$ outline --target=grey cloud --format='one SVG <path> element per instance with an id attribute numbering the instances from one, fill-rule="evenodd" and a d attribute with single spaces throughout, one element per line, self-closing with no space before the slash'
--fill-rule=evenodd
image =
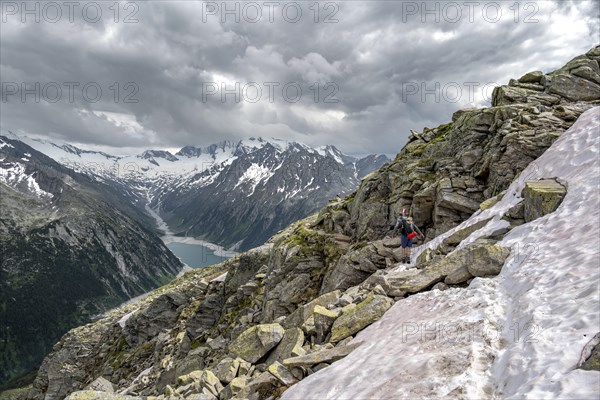
<path id="1" fill-rule="evenodd" d="M 351 154 L 399 152 L 410 130 L 447 122 L 454 111 L 469 104 L 466 94 L 456 102 L 406 94 L 405 84 L 425 82 L 429 89 L 436 84 L 504 82 L 533 69 L 550 70 L 598 44 L 598 2 L 526 2 L 537 6 L 537 23 L 513 22 L 513 15 L 507 14 L 497 23 L 486 22 L 479 14 L 473 23 L 464 18 L 457 22 L 421 22 L 420 15 L 407 16 L 402 6 L 424 2 L 376 1 L 339 2 L 338 23 L 314 23 L 311 3 L 301 3 L 304 15 L 298 23 L 285 22 L 277 12 L 275 22 L 221 22 L 214 15 L 202 20 L 202 3 L 189 1 L 181 2 L 138 2 L 137 24 L 113 23 L 111 14 L 98 23 L 89 23 L 76 13 L 76 22 L 22 23 L 13 18 L 2 24 L 0 70 L 3 82 L 98 82 L 103 89 L 103 98 L 94 104 L 77 97 L 74 102 L 23 102 L 15 96 L 1 106 L 0 124 L 3 129 L 20 130 L 93 146 L 121 148 L 178 147 L 188 144 L 201 145 L 259 135 L 302 141 L 312 145 L 333 144 Z M 203 83 L 215 80 L 215 75 L 238 81 L 243 85 L 249 82 L 300 82 L 304 91 L 298 104 L 285 101 L 278 90 L 273 103 L 263 100 L 255 104 L 234 101 L 229 95 L 224 103 L 217 94 L 203 101 Z M 145 131 L 138 135 L 133 135 L 93 111 L 132 115 Z M 309 86 L 333 81 L 339 86 L 338 103 L 315 102 Z M 137 103 L 123 103 L 123 84 L 133 82 L 138 86 Z M 120 86 L 120 102 L 114 102 L 110 88 L 117 81 Z M 322 1 L 320 18 L 327 15 Z M 526 16 L 522 8 L 519 18 Z"/>

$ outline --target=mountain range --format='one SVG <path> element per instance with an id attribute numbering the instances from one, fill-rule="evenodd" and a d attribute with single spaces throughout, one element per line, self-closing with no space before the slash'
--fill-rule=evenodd
<path id="1" fill-rule="evenodd" d="M 115 188 L 143 210 L 146 205 L 157 211 L 175 235 L 191 236 L 237 250 L 245 250 L 264 243 L 270 236 L 290 223 L 315 211 L 327 203 L 332 198 L 350 193 L 366 175 L 390 161 L 385 155 L 371 155 L 361 158 L 345 155 L 333 146 L 310 147 L 301 143 L 275 139 L 251 138 L 237 142 L 225 141 L 205 147 L 186 146 L 174 154 L 164 150 L 148 150 L 136 156 L 115 156 L 101 152 L 85 150 L 70 145 L 4 133 L 23 142 L 67 167 L 90 176 Z"/>

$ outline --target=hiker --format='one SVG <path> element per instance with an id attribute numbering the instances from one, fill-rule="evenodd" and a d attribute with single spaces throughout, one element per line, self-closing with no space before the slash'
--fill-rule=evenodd
<path id="1" fill-rule="evenodd" d="M 405 211 L 403 210 L 394 227 L 393 232 L 394 233 L 400 228 L 402 250 L 401 251 L 401 261 L 407 264 L 410 264 L 411 248 L 413 243 L 413 239 L 417 236 L 417 234 L 424 238 L 424 235 L 416 225 L 414 225 L 412 217 L 405 217 Z"/>

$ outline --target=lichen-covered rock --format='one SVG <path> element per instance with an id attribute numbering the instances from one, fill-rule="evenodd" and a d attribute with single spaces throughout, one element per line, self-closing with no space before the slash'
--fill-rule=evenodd
<path id="1" fill-rule="evenodd" d="M 304 355 L 305 351 L 302 347 L 305 338 L 304 333 L 300 328 L 295 327 L 293 328 L 286 329 L 283 339 L 271 353 L 267 359 L 266 364 L 269 365 L 277 361 L 282 361 L 290 357 Z"/>
<path id="2" fill-rule="evenodd" d="M 340 315 L 340 311 L 333 311 L 321 306 L 316 306 L 314 310 L 314 323 L 317 336 L 317 343 L 323 343 L 326 337 L 329 333 L 334 322 Z"/>
<path id="3" fill-rule="evenodd" d="M 283 365 L 290 367 L 308 367 L 322 363 L 331 363 L 343 358 L 359 347 L 363 343 L 356 343 L 354 344 L 316 351 L 312 353 L 303 356 L 295 357 L 284 360 Z"/>
<path id="4" fill-rule="evenodd" d="M 81 391 L 75 392 L 68 396 L 65 400 L 142 400 L 142 398 L 137 396 L 119 395 L 112 393 L 90 390 Z"/>
<path id="5" fill-rule="evenodd" d="M 326 307 L 334 305 L 337 303 L 341 295 L 341 291 L 337 290 L 334 290 L 321 295 L 304 305 L 299 307 L 291 314 L 286 318 L 282 324 L 283 327 L 287 329 L 293 327 L 301 326 L 305 321 L 312 317 L 316 306 L 321 306 Z"/>
<path id="6" fill-rule="evenodd" d="M 544 180 L 526 182 L 525 186 L 522 192 L 522 196 L 524 199 L 524 216 L 525 222 L 529 222 L 555 211 L 562 202 L 566 194 L 567 190 L 564 186 L 553 179 L 542 179 Z"/>
<path id="7" fill-rule="evenodd" d="M 353 309 L 347 313 L 343 313 L 339 318 L 335 320 L 331 329 L 331 343 L 339 342 L 349 336 L 353 335 L 379 319 L 393 304 L 393 300 L 385 296 L 371 294 Z"/>
<path id="8" fill-rule="evenodd" d="M 284 328 L 277 324 L 262 324 L 251 327 L 238 336 L 229 348 L 230 351 L 247 361 L 251 363 L 255 363 L 265 355 L 281 341 L 285 332 Z"/>
<path id="9" fill-rule="evenodd" d="M 114 393 L 114 385 L 109 381 L 103 377 L 99 377 L 86 387 L 85 390 L 98 391 L 109 393 Z"/>
<path id="10" fill-rule="evenodd" d="M 285 366 L 279 362 L 275 362 L 268 367 L 267 370 L 270 373 L 276 378 L 284 385 L 288 386 L 292 385 L 298 381 L 291 373 L 289 369 Z"/>
<path id="11" fill-rule="evenodd" d="M 227 356 L 218 363 L 214 372 L 218 379 L 225 385 L 229 383 L 237 376 L 238 370 L 240 364 L 239 359 L 234 359 Z"/>
<path id="12" fill-rule="evenodd" d="M 232 380 L 224 389 L 222 393 L 220 398 L 224 400 L 228 400 L 235 397 L 240 398 L 247 398 L 249 390 L 248 387 L 249 377 L 237 377 Z"/>
<path id="13" fill-rule="evenodd" d="M 469 273 L 476 277 L 480 277 L 493 276 L 499 274 L 506 260 L 510 253 L 510 249 L 501 246 L 493 245 L 483 245 L 469 249 L 468 257 L 467 258 L 469 262 L 467 266 Z"/>

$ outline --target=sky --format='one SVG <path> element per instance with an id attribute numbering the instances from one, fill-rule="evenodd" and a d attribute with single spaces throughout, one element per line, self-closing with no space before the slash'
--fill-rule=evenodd
<path id="1" fill-rule="evenodd" d="M 150 1 L 19 2 L 2 0 L 0 32 L 0 127 L 17 133 L 43 137 L 116 154 L 140 152 L 145 149 L 177 149 L 187 145 L 203 146 L 222 141 L 262 136 L 299 141 L 312 146 L 331 144 L 351 155 L 378 153 L 393 155 L 401 149 L 411 132 L 448 122 L 453 112 L 461 108 L 489 106 L 492 88 L 535 69 L 549 72 L 600 43 L 599 1 L 427 1 L 248 1 L 244 2 Z"/>

